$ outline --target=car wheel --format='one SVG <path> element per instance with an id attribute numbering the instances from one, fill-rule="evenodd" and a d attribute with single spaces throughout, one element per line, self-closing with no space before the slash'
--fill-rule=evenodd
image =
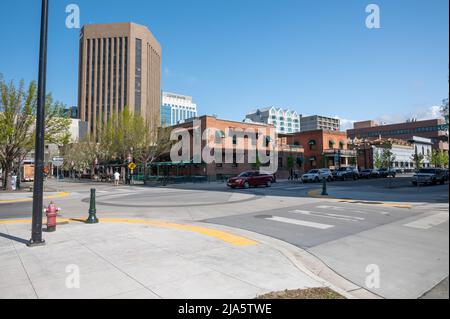
<path id="1" fill-rule="evenodd" d="M 327 179 L 328 182 L 331 182 L 332 179 L 331 176 L 328 176 Z"/>
<path id="2" fill-rule="evenodd" d="M 314 180 L 314 182 L 318 183 L 320 181 L 318 177 L 317 176 Z"/>
<path id="3" fill-rule="evenodd" d="M 417 186 L 418 183 L 417 182 L 413 182 L 411 183 L 415 186 Z"/>
<path id="4" fill-rule="evenodd" d="M 272 185 L 271 181 L 268 181 L 266 185 L 266 187 L 271 187 L 271 183 Z"/>
<path id="5" fill-rule="evenodd" d="M 250 184 L 247 182 L 244 183 L 244 188 L 246 189 L 250 188 Z"/>

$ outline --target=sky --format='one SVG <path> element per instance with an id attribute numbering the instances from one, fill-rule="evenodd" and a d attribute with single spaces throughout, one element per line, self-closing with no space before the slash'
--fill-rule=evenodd
<path id="1" fill-rule="evenodd" d="M 448 96 L 449 44 L 449 0 L 191 0 L 70 0 L 50 0 L 47 90 L 58 100 L 69 106 L 77 105 L 78 51 L 79 29 L 67 29 L 66 24 L 66 6 L 73 3 L 79 5 L 81 24 L 124 22 L 133 22 L 146 25 L 163 46 L 161 90 L 193 96 L 201 114 L 215 114 L 223 119 L 242 120 L 247 112 L 258 107 L 273 106 L 291 108 L 304 115 L 317 114 L 341 118 L 345 128 L 355 120 L 377 119 L 386 122 L 402 121 L 410 117 L 427 118 L 439 116 L 438 105 Z M 5 0 L 0 2 L 0 71 L 7 80 L 37 80 L 40 16 L 40 0 Z M 366 28 L 366 5 L 376 3 L 380 9 L 380 29 Z"/>

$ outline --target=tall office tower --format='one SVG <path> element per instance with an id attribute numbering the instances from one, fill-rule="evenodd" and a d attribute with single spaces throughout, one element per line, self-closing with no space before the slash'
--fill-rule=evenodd
<path id="1" fill-rule="evenodd" d="M 152 34 L 146 27 L 132 23 L 116 23 L 110 24 L 84 25 L 80 34 L 78 96 L 79 118 L 89 122 L 89 131 L 94 134 L 98 123 L 107 121 L 108 117 L 114 113 L 122 111 L 126 105 L 133 112 L 140 114 L 149 121 L 151 125 L 159 125 L 160 119 L 161 93 L 160 89 L 161 71 L 161 46 Z"/>

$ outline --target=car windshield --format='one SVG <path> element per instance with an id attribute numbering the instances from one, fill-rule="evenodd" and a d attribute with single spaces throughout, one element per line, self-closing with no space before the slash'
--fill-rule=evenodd
<path id="1" fill-rule="evenodd" d="M 311 170 L 307 173 L 310 174 L 315 174 L 319 172 L 317 169 L 312 169 L 314 170 Z"/>
<path id="2" fill-rule="evenodd" d="M 237 176 L 240 177 L 248 177 L 251 175 L 247 172 L 244 172 L 239 175 Z"/>
<path id="3" fill-rule="evenodd" d="M 364 172 L 369 173 L 372 171 L 370 169 L 366 169 L 361 172 Z"/>
<path id="4" fill-rule="evenodd" d="M 429 174 L 433 174 L 437 171 L 434 169 L 421 169 L 420 168 L 419 173 Z"/>
<path id="5" fill-rule="evenodd" d="M 343 168 L 339 168 L 338 171 L 345 171 L 348 169 L 345 167 L 341 167 Z"/>

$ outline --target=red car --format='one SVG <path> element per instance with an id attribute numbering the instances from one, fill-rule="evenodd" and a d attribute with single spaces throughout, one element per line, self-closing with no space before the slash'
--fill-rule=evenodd
<path id="1" fill-rule="evenodd" d="M 231 188 L 235 188 L 239 187 L 243 188 L 256 187 L 263 185 L 263 186 L 270 187 L 272 183 L 274 176 L 266 174 L 262 174 L 257 171 L 248 171 L 242 173 L 236 177 L 230 178 L 227 183 L 227 186 Z"/>

